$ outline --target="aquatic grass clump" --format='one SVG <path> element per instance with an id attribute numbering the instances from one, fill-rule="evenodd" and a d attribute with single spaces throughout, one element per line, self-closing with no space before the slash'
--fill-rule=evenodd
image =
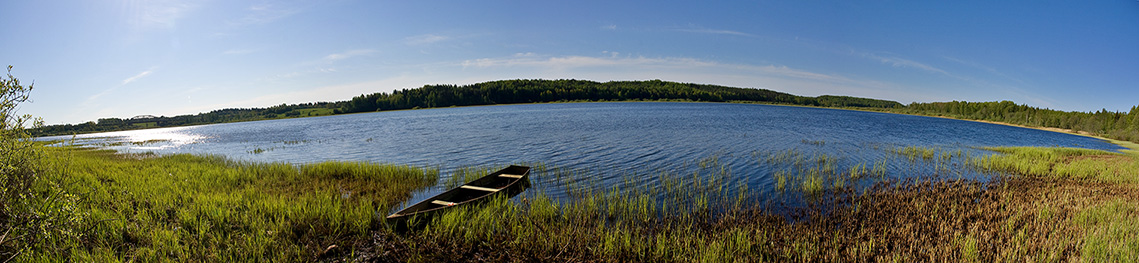
<path id="1" fill-rule="evenodd" d="M 443 184 L 443 188 L 454 188 L 482 177 L 495 171 L 501 166 L 463 166 L 455 169 L 446 179 Z"/>
<path id="2" fill-rule="evenodd" d="M 840 168 L 845 164 L 840 158 L 824 153 L 804 153 L 794 149 L 784 151 L 768 154 L 757 152 L 751 154 L 761 166 L 771 167 L 776 190 L 782 191 L 790 189 L 803 193 L 809 196 L 816 196 L 826 191 L 833 191 L 855 185 L 853 183 L 870 179 L 883 179 L 887 173 L 887 159 L 876 160 L 868 170 L 868 165 L 862 162 L 851 164 L 846 164 L 847 168 Z"/>
<path id="3" fill-rule="evenodd" d="M 927 161 L 933 160 L 936 156 L 942 159 L 941 161 L 950 161 L 953 155 L 947 152 L 940 150 L 940 148 L 923 147 L 913 146 L 905 146 L 907 147 L 898 148 L 893 150 L 894 153 L 899 155 L 906 156 L 909 161 L 913 162 L 919 159 Z"/>

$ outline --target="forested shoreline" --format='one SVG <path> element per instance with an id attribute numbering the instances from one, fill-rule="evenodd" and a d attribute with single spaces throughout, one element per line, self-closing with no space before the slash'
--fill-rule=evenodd
<path id="1" fill-rule="evenodd" d="M 805 97 L 763 89 L 740 88 L 712 85 L 671 82 L 658 80 L 601 82 L 578 80 L 501 80 L 465 85 L 428 85 L 418 88 L 397 90 L 390 93 L 381 92 L 357 96 L 347 101 L 292 104 L 284 104 L 266 108 L 221 109 L 205 113 L 167 117 L 106 118 L 79 124 L 68 124 L 45 126 L 32 131 L 37 136 L 61 135 L 165 127 L 170 127 L 315 116 L 379 111 L 465 106 L 582 101 L 658 101 L 663 100 L 709 102 L 749 102 L 830 107 L 854 107 L 899 108 L 902 104 L 892 101 L 842 96 Z"/>
<path id="2" fill-rule="evenodd" d="M 1128 113 L 1103 110 L 1095 112 L 1068 112 L 1028 106 L 1014 103 L 1010 101 L 990 102 L 974 102 L 952 101 L 950 102 L 912 103 L 902 108 L 895 108 L 887 111 L 908 114 L 951 117 L 958 119 L 990 121 L 1033 127 L 1056 128 L 1080 132 L 1086 132 L 1108 138 L 1126 141 L 1139 142 L 1139 106 L 1134 106 Z"/>
<path id="3" fill-rule="evenodd" d="M 1068 112 L 1017 104 L 1011 101 L 991 102 L 964 102 L 960 101 L 904 104 L 893 101 L 865 98 L 826 95 L 815 97 L 801 96 L 763 89 L 729 87 L 714 85 L 672 82 L 659 80 L 598 82 L 582 80 L 499 80 L 466 85 L 428 85 L 418 88 L 396 90 L 390 93 L 382 92 L 360 95 L 346 101 L 291 104 L 284 104 L 266 108 L 223 109 L 199 114 L 168 117 L 105 118 L 85 123 L 44 126 L 31 132 L 36 136 L 45 136 L 222 123 L 380 111 L 462 106 L 585 101 L 677 101 L 758 103 L 860 109 L 919 115 L 940 116 L 962 119 L 993 121 L 1028 126 L 1066 129 L 1086 132 L 1114 139 L 1139 142 L 1139 106 L 1134 107 L 1127 113 L 1102 110 L 1097 112 Z"/>

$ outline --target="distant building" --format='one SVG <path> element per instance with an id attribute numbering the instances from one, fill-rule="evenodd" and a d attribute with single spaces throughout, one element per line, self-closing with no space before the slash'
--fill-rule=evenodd
<path id="1" fill-rule="evenodd" d="M 151 115 L 140 115 L 129 118 L 132 120 L 144 119 L 157 118 L 157 116 Z"/>

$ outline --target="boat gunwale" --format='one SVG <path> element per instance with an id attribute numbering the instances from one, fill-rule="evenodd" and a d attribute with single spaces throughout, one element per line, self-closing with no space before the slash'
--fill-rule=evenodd
<path id="1" fill-rule="evenodd" d="M 527 166 L 511 165 L 507 167 L 482 177 L 426 199 L 409 206 L 394 213 L 385 218 L 389 220 L 407 218 L 417 215 L 427 214 L 448 208 L 458 206 L 477 201 L 482 200 L 492 195 L 498 194 L 519 186 L 518 184 L 528 179 L 531 168 Z M 450 200 L 442 200 L 440 196 L 449 196 L 461 191 L 478 191 L 464 188 L 462 186 L 473 186 L 480 187 L 488 182 L 499 181 L 510 181 L 496 191 L 492 192 L 480 191 L 484 194 L 477 195 L 458 202 Z M 431 205 L 436 200 L 452 202 L 454 205 L 434 207 L 435 208 L 422 209 Z M 517 178 L 498 176 L 504 174 L 516 174 L 508 172 L 525 169 L 523 174 Z M 408 211 L 419 208 L 421 210 Z"/>

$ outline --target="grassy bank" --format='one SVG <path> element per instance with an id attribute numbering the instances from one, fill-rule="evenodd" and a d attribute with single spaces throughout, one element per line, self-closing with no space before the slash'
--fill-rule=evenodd
<path id="1" fill-rule="evenodd" d="M 370 231 L 377 226 L 376 214 L 408 198 L 412 190 L 434 184 L 438 171 L 405 166 L 347 162 L 329 162 L 296 166 L 282 163 L 245 163 L 214 156 L 173 155 L 169 156 L 123 155 L 107 151 L 78 150 L 57 148 L 51 150 L 53 165 L 63 173 L 52 180 L 65 184 L 68 192 L 80 198 L 74 208 L 77 238 L 61 241 L 51 249 L 28 251 L 22 255 L 23 259 L 52 262 L 69 261 L 94 262 L 131 261 L 149 262 L 166 260 L 205 262 L 234 261 L 260 261 L 285 262 L 347 257 L 370 237 Z"/>
<path id="2" fill-rule="evenodd" d="M 412 190 L 435 183 L 438 171 L 403 166 L 337 162 L 302 165 L 244 163 L 211 156 L 171 155 L 123 155 L 106 151 L 48 148 L 52 167 L 61 171 L 55 180 L 75 196 L 73 238 L 64 239 L 47 249 L 27 250 L 16 256 L 23 261 L 339 261 L 555 261 L 752 262 L 775 261 L 1082 261 L 1131 261 L 1139 259 L 1139 187 L 1136 172 L 1137 155 L 1061 148 L 996 148 L 993 156 L 971 156 L 916 147 L 896 148 L 895 154 L 917 161 L 935 162 L 965 158 L 971 169 L 1013 173 L 985 183 L 958 179 L 886 181 L 859 192 L 840 180 L 878 180 L 876 164 L 857 164 L 849 168 L 824 160 L 832 157 L 785 153 L 757 156 L 757 160 L 773 165 L 788 163 L 787 180 L 801 185 L 819 171 L 824 191 L 806 187 L 787 187 L 814 196 L 806 207 L 787 208 L 776 203 L 755 203 L 746 188 L 730 189 L 725 186 L 732 174 L 716 155 L 693 163 L 693 173 L 634 174 L 627 178 L 654 177 L 654 185 L 621 184 L 598 188 L 589 171 L 537 167 L 534 177 L 569 183 L 569 199 L 558 202 L 534 189 L 518 200 L 496 200 L 480 207 L 463 207 L 435 219 L 421 230 L 397 234 L 375 216 L 407 198 Z M 476 178 L 490 168 L 459 169 L 451 185 Z"/>

